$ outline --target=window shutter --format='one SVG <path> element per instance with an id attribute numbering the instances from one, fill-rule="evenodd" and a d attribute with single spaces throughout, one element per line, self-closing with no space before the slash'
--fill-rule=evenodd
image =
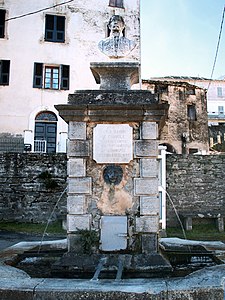
<path id="1" fill-rule="evenodd" d="M 10 61 L 8 60 L 0 60 L 0 85 L 9 85 L 9 81 L 10 65 Z"/>
<path id="2" fill-rule="evenodd" d="M 61 89 L 64 90 L 68 90 L 69 88 L 69 80 L 70 66 L 68 65 L 61 65 Z"/>
<path id="3" fill-rule="evenodd" d="M 4 38 L 5 36 L 5 19 L 6 11 L 4 10 L 0 10 L 0 38 Z"/>
<path id="4" fill-rule="evenodd" d="M 57 16 L 56 25 L 56 41 L 60 42 L 64 42 L 65 40 L 65 17 L 63 16 Z"/>
<path id="5" fill-rule="evenodd" d="M 34 70 L 33 87 L 36 88 L 42 88 L 43 76 L 43 63 L 34 63 Z"/>
<path id="6" fill-rule="evenodd" d="M 109 2 L 109 6 L 113 7 L 124 8 L 123 4 L 123 0 L 110 0 Z"/>

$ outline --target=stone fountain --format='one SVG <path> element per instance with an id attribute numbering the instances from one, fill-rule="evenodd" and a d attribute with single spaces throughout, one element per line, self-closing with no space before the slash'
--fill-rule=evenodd
<path id="1" fill-rule="evenodd" d="M 171 270 L 171 265 L 159 254 L 158 243 L 160 205 L 158 190 L 158 133 L 166 116 L 168 108 L 167 104 L 159 104 L 156 96 L 149 91 L 139 90 L 131 90 L 131 85 L 138 82 L 140 65 L 137 61 L 125 61 L 125 56 L 135 47 L 135 43 L 122 36 L 121 32 L 125 26 L 122 16 L 113 16 L 109 23 L 111 34 L 109 38 L 100 41 L 99 49 L 111 59 L 106 62 L 94 62 L 89 65 L 96 82 L 101 85 L 99 90 L 79 90 L 69 96 L 67 105 L 56 105 L 61 117 L 69 124 L 68 159 L 67 231 L 68 239 L 68 252 L 55 266 L 56 272 L 64 270 L 65 276 L 69 274 L 75 277 L 92 277 L 96 279 L 103 276 L 119 278 L 134 277 L 151 277 L 165 274 Z"/>

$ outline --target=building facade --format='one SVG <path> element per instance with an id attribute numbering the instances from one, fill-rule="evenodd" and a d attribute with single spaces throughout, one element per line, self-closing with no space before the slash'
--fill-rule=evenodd
<path id="1" fill-rule="evenodd" d="M 209 149 L 208 142 L 208 129 L 207 112 L 206 93 L 205 89 L 199 87 L 182 81 L 150 80 L 142 80 L 142 88 L 150 90 L 158 96 L 160 103 L 169 103 L 169 108 L 168 115 L 162 128 L 159 133 L 160 144 L 167 146 L 167 151 L 179 154 L 191 154 L 196 153 L 207 154 Z"/>
<path id="2" fill-rule="evenodd" d="M 25 146 L 25 150 L 35 152 L 66 152 L 67 125 L 60 117 L 54 106 L 58 104 L 67 103 L 68 95 L 78 89 L 98 89 L 90 69 L 90 62 L 106 61 L 110 59 L 98 50 L 98 42 L 109 35 L 107 24 L 112 15 L 117 14 L 123 16 L 126 26 L 124 35 L 135 41 L 137 45 L 128 58 L 132 60 L 140 61 L 140 17 L 139 0 L 81 0 L 63 0 L 42 0 L 35 2 L 28 0 L 23 1 L 11 0 L 0 0 L 0 103 L 0 151 L 23 151 Z"/>

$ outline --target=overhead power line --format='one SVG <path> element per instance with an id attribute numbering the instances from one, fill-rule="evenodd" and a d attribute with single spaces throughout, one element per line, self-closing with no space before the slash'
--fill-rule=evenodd
<path id="1" fill-rule="evenodd" d="M 219 35 L 218 40 L 216 51 L 215 57 L 213 65 L 211 74 L 210 79 L 209 85 L 208 86 L 208 90 L 209 88 L 210 87 L 214 72 L 216 64 L 218 54 L 220 43 L 222 33 L 224 20 L 225 11 L 225 7 L 224 5 L 223 11 L 221 23 Z"/>
<path id="2" fill-rule="evenodd" d="M 17 16 L 6 19 L 5 21 L 9 21 L 21 18 L 35 14 L 48 10 L 53 8 L 67 4 L 74 1 L 75 0 L 71 0 L 61 3 L 48 7 L 41 9 L 31 12 Z"/>

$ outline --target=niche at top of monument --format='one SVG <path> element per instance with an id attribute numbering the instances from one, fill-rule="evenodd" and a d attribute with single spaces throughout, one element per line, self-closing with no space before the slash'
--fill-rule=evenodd
<path id="1" fill-rule="evenodd" d="M 93 130 L 93 159 L 98 163 L 129 163 L 133 158 L 133 129 L 127 124 L 98 124 Z"/>
<path id="2" fill-rule="evenodd" d="M 136 44 L 134 41 L 130 40 L 123 35 L 123 34 L 125 27 L 125 23 L 122 17 L 118 15 L 113 15 L 110 19 L 108 23 L 108 27 L 110 31 L 110 33 L 109 37 L 100 41 L 98 45 L 99 49 L 106 55 L 111 58 L 121 58 L 126 56 L 135 48 Z"/>

